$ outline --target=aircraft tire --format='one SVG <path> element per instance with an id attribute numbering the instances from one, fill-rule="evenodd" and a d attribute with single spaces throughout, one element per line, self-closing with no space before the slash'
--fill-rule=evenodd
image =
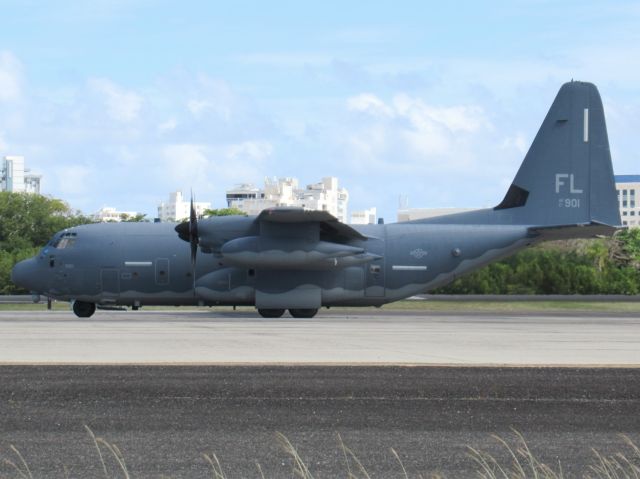
<path id="1" fill-rule="evenodd" d="M 86 318 L 91 317 L 94 313 L 96 309 L 96 305 L 94 303 L 90 303 L 81 301 L 74 301 L 73 306 L 73 310 L 76 315 L 81 318 Z"/>
<path id="2" fill-rule="evenodd" d="M 293 318 L 310 318 L 314 317 L 317 313 L 319 309 L 289 309 L 289 312 Z"/>
<path id="3" fill-rule="evenodd" d="M 278 318 L 282 316 L 286 310 L 282 309 L 258 309 L 258 312 L 262 317 L 267 318 Z"/>

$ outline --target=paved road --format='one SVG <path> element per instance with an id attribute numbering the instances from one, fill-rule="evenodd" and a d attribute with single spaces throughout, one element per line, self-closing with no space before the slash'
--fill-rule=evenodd
<path id="1" fill-rule="evenodd" d="M 640 319 L 637 315 L 600 313 L 524 314 L 444 313 L 374 310 L 368 309 L 354 313 L 323 312 L 314 319 L 261 319 L 255 313 L 178 310 L 174 312 L 99 312 L 90 319 L 79 319 L 69 312 L 0 312 L 0 363 L 141 364 L 181 363 L 187 364 L 380 364 L 571 365 L 640 365 Z"/>
<path id="2" fill-rule="evenodd" d="M 133 477 L 211 478 L 202 453 L 217 453 L 227 477 L 259 477 L 255 463 L 259 462 L 267 477 L 292 477 L 291 461 L 274 436 L 279 430 L 292 441 L 315 477 L 346 477 L 346 467 L 335 436 L 339 433 L 373 478 L 400 478 L 404 475 L 389 449 L 397 450 L 411 478 L 439 472 L 448 477 L 473 477 L 474 465 L 467 455 L 466 445 L 480 447 L 506 458 L 489 435 L 495 432 L 508 437 L 512 426 L 524 434 L 537 457 L 553 466 L 560 460 L 566 477 L 578 477 L 592 461 L 591 446 L 609 454 L 620 450 L 632 456 L 617 434 L 624 431 L 640 444 L 640 369 L 382 367 L 190 366 L 1 366 L 0 371 L 0 456 L 16 460 L 8 445 L 13 444 L 23 453 L 35 477 L 64 477 L 64 464 L 75 478 L 105 477 L 97 453 L 82 425 L 90 425 L 94 432 L 119 446 Z M 119 477 L 113 459 L 106 460 L 110 477 Z M 0 461 L 0 477 L 12 477 L 10 467 Z"/>

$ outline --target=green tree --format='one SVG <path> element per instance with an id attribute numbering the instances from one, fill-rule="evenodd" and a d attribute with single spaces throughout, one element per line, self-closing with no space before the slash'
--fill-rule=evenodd
<path id="1" fill-rule="evenodd" d="M 63 201 L 38 195 L 23 193 L 0 192 L 0 294 L 18 293 L 25 292 L 18 289 L 10 280 L 10 273 L 13 266 L 19 261 L 35 255 L 41 247 L 45 245 L 57 231 L 73 226 L 92 222 L 90 218 L 86 217 L 71 209 Z"/>
<path id="2" fill-rule="evenodd" d="M 207 209 L 203 212 L 203 216 L 207 217 L 210 216 L 233 216 L 231 215 L 248 216 L 245 212 L 237 208 L 233 207 L 231 208 L 211 209 Z"/>
<path id="3" fill-rule="evenodd" d="M 134 215 L 129 215 L 125 213 L 121 213 L 120 216 L 120 220 L 123 222 L 148 222 L 150 221 L 146 218 L 146 214 L 138 213 Z"/>
<path id="4" fill-rule="evenodd" d="M 640 229 L 621 231 L 612 238 L 587 240 L 568 240 L 545 243 L 532 248 L 521 251 L 515 255 L 469 274 L 434 292 L 449 294 L 640 294 Z"/>
<path id="5" fill-rule="evenodd" d="M 25 248 L 43 246 L 51 237 L 57 231 L 80 224 L 91 223 L 91 219 L 71 210 L 67 204 L 60 200 L 32 194 L 24 193 L 0 192 L 0 249 L 7 251 L 12 251 Z"/>

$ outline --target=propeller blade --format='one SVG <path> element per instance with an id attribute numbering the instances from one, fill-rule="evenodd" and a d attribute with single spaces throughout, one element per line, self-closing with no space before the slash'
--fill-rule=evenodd
<path id="1" fill-rule="evenodd" d="M 175 227 L 175 231 L 177 232 L 180 239 L 190 243 L 191 275 L 192 275 L 194 295 L 195 295 L 196 275 L 196 260 L 199 243 L 198 218 L 194 204 L 194 197 L 192 192 L 191 194 L 189 220 L 181 223 Z"/>
<path id="2" fill-rule="evenodd" d="M 195 276 L 196 264 L 196 259 L 199 241 L 198 230 L 198 221 L 196 211 L 194 205 L 194 200 L 193 193 L 191 193 L 190 207 L 189 228 L 189 238 L 191 253 L 191 263 L 193 286 L 194 292 L 195 294 L 196 274 Z"/>

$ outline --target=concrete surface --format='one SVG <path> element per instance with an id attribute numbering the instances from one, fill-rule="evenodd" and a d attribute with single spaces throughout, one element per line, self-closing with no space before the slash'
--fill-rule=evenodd
<path id="1" fill-rule="evenodd" d="M 0 363 L 7 364 L 134 364 L 172 363 L 185 364 L 407 364 L 526 365 L 605 365 L 640 366 L 640 318 L 633 314 L 592 313 L 588 314 L 499 314 L 399 312 L 369 309 L 347 314 L 324 311 L 313 319 L 263 319 L 254 313 L 177 310 L 168 312 L 97 312 L 91 319 L 78 319 L 70 312 L 0 312 Z"/>

